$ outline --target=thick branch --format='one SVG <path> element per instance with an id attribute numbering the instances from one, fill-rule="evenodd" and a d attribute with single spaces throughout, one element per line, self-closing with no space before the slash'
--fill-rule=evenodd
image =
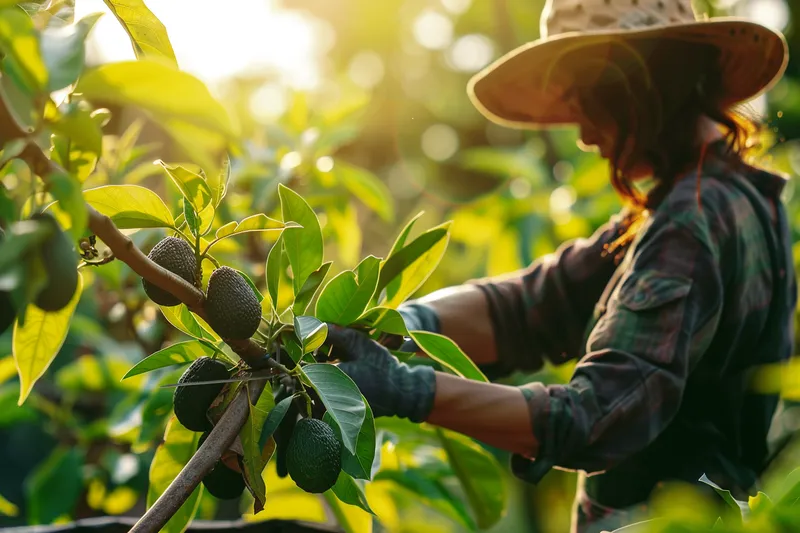
<path id="1" fill-rule="evenodd" d="M 129 533 L 154 533 L 160 531 L 169 520 L 182 506 L 205 476 L 213 467 L 222 455 L 232 444 L 249 415 L 248 394 L 254 403 L 261 394 L 266 384 L 266 379 L 247 382 L 246 387 L 242 387 L 202 445 L 175 479 L 134 526 Z"/>

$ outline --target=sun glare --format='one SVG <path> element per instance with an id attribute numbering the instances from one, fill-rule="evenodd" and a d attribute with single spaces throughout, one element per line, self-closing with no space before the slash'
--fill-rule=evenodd
<path id="1" fill-rule="evenodd" d="M 333 30 L 323 23 L 299 13 L 274 7 L 272 0 L 236 0 L 235 4 L 224 2 L 177 0 L 148 0 L 147 5 L 166 27 L 180 68 L 210 84 L 238 74 L 267 72 L 277 74 L 280 82 L 297 89 L 313 89 L 319 82 L 319 59 L 333 44 L 335 37 Z M 93 30 L 87 54 L 91 61 L 106 62 L 133 59 L 134 55 L 128 36 L 101 0 L 82 0 L 76 3 L 76 19 L 96 11 L 105 13 Z"/>

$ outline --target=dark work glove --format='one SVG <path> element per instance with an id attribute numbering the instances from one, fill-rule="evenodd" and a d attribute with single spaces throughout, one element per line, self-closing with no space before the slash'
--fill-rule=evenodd
<path id="1" fill-rule="evenodd" d="M 409 331 L 414 330 L 431 332 L 432 333 L 441 333 L 440 328 L 440 322 L 437 314 L 431 307 L 421 303 L 414 302 L 410 302 L 400 306 L 397 310 L 401 315 Z M 397 348 L 401 351 L 408 352 L 417 352 L 421 350 L 412 339 L 407 339 Z"/>
<path id="2" fill-rule="evenodd" d="M 333 348 L 331 355 L 342 361 L 337 366 L 354 381 L 372 408 L 375 417 L 396 416 L 418 423 L 423 422 L 427 418 L 433 406 L 435 391 L 435 373 L 432 367 L 424 366 L 413 367 L 401 362 L 384 347 L 364 334 L 355 330 L 328 324 L 328 334 L 325 343 Z"/>

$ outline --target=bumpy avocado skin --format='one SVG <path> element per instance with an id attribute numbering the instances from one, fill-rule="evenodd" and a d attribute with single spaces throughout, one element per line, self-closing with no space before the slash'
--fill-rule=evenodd
<path id="1" fill-rule="evenodd" d="M 261 306 L 252 288 L 242 276 L 234 269 L 224 266 L 213 271 L 209 279 L 205 309 L 207 314 L 209 324 L 222 338 L 236 340 L 248 339 L 257 331 L 261 318 Z"/>
<path id="2" fill-rule="evenodd" d="M 74 295 L 78 285 L 77 256 L 75 252 L 73 243 L 52 215 L 48 213 L 34 214 L 31 219 L 45 222 L 53 226 L 53 234 L 42 243 L 41 254 L 47 277 L 47 283 L 34 300 L 34 304 L 43 311 L 54 312 L 63 309 L 71 300 Z"/>
<path id="3" fill-rule="evenodd" d="M 212 423 L 207 419 L 206 413 L 214 400 L 223 389 L 224 383 L 176 387 L 173 398 L 174 410 L 177 419 L 183 426 L 192 431 L 201 432 L 212 430 Z M 229 379 L 229 373 L 224 364 L 208 357 L 203 357 L 194 361 L 181 376 L 178 384 Z"/>
<path id="4" fill-rule="evenodd" d="M 318 419 L 305 418 L 298 421 L 288 445 L 286 460 L 288 472 L 292 480 L 303 490 L 310 493 L 322 493 L 329 489 L 335 484 L 341 469 L 341 446 L 332 428 L 326 423 Z"/>
<path id="5" fill-rule="evenodd" d="M 203 478 L 202 482 L 207 491 L 215 497 L 219 499 L 226 500 L 236 499 L 241 495 L 245 488 L 245 483 L 242 474 L 230 468 L 223 461 L 217 461 L 212 470 Z M 198 450 L 208 436 L 208 431 L 200 437 L 198 444 Z"/>
<path id="6" fill-rule="evenodd" d="M 194 286 L 197 278 L 197 262 L 195 253 L 190 244 L 183 239 L 175 237 L 167 237 L 159 241 L 153 248 L 147 256 L 157 264 L 182 278 Z M 157 304 L 168 307 L 179 305 L 181 302 L 177 297 L 142 278 L 143 288 L 150 299 Z"/>
<path id="7" fill-rule="evenodd" d="M 16 317 L 16 308 L 9 292 L 5 291 L 0 291 L 0 335 L 2 335 L 13 323 Z M 5 238 L 5 231 L 0 227 L 0 246 Z"/>

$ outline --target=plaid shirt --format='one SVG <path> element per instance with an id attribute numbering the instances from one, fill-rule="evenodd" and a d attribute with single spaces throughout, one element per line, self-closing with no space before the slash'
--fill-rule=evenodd
<path id="1" fill-rule="evenodd" d="M 642 503 L 658 483 L 669 478 L 695 482 L 704 474 L 737 494 L 751 490 L 768 457 L 766 436 L 778 397 L 747 392 L 748 373 L 757 365 L 788 359 L 793 349 L 793 315 L 796 302 L 796 284 L 785 210 L 778 197 L 786 180 L 762 170 L 726 162 L 722 143 L 710 145 L 698 183 L 696 169 L 686 174 L 648 218 L 620 260 L 602 251 L 619 235 L 623 217 L 617 215 L 590 238 L 573 241 L 511 276 L 473 280 L 487 295 L 498 342 L 499 363 L 484 369 L 493 378 L 518 370 L 537 371 L 547 361 L 555 365 L 579 358 L 570 383 L 549 385 L 536 382 L 521 387 L 528 402 L 538 448 L 534 458 L 514 455 L 511 466 L 518 477 L 536 483 L 551 467 L 585 471 L 577 509 L 579 521 L 589 523 L 602 515 Z M 768 216 L 766 232 L 758 213 Z"/>

